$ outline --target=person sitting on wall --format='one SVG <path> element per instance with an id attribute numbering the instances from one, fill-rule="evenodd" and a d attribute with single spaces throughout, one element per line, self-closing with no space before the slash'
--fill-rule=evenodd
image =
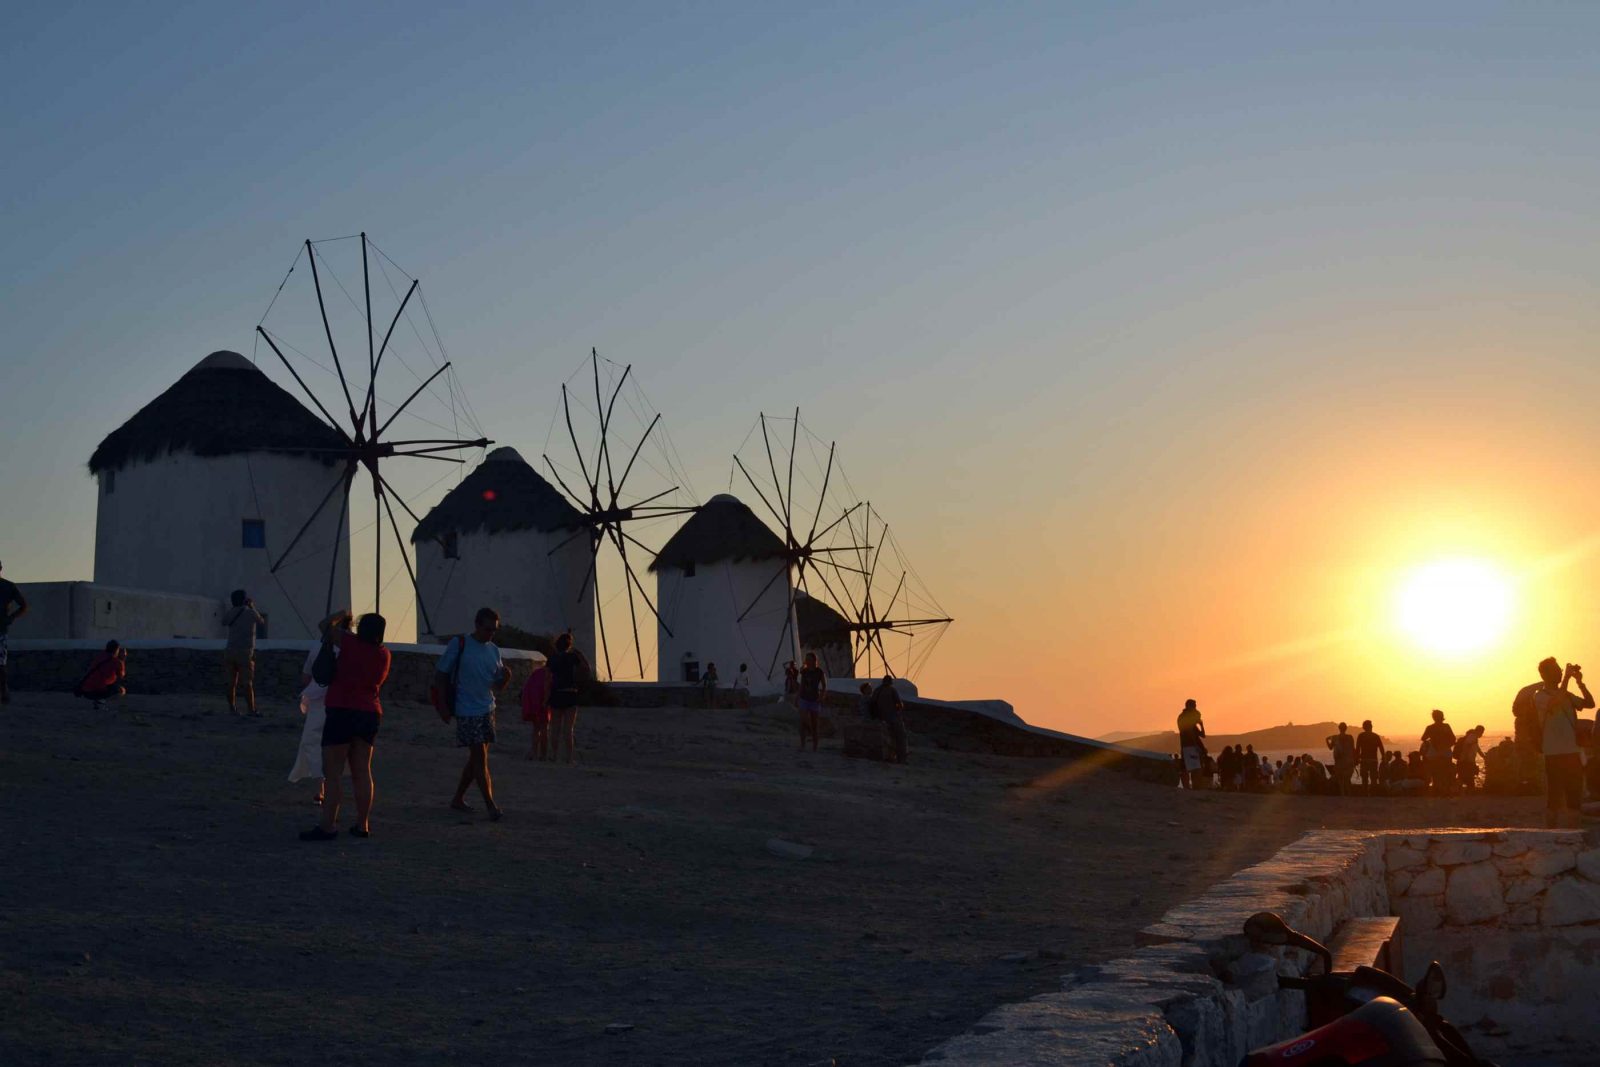
<path id="1" fill-rule="evenodd" d="M 90 699 L 94 710 L 102 710 L 106 700 L 117 699 L 126 694 L 124 683 L 126 676 L 126 651 L 117 640 L 109 640 L 103 651 L 96 654 L 87 672 L 74 689 L 74 696 Z"/>

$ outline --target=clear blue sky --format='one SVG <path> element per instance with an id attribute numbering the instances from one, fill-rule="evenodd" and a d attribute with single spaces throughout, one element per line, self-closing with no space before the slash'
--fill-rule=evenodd
<path id="1" fill-rule="evenodd" d="M 1436 401 L 1471 367 L 1514 365 L 1592 384 L 1600 128 L 1599 9 L 1577 5 L 1387 4 L 1129 5 L 995 4 L 395 5 L 31 5 L 8 10 L 0 61 L 5 120 L 0 310 L 5 326 L 1 557 L 12 580 L 90 576 L 94 493 L 82 466 L 96 441 L 210 350 L 249 347 L 251 329 L 302 238 L 366 231 L 418 275 L 483 423 L 497 439 L 537 452 L 554 406 L 551 390 L 591 346 L 636 366 L 705 494 L 726 485 L 728 458 L 758 411 L 802 405 L 817 432 L 839 439 L 854 479 L 890 515 L 932 589 L 960 619 L 931 677 L 949 696 L 1011 695 L 1030 718 L 1089 728 L 1067 691 L 1104 699 L 1126 667 L 1050 652 L 1133 616 L 1163 615 L 1163 589 L 1105 579 L 1149 563 L 1125 544 L 1128 530 L 1205 525 L 1221 490 L 1260 477 L 1262 454 L 1295 439 L 1299 412 L 1336 406 L 1351 420 L 1402 395 Z M 1463 404 L 1536 404 L 1490 374 Z M 1164 656 L 1160 638 L 1126 627 L 1117 644 Z M 1397 357 L 1397 338 L 1429 340 Z M 1139 550 L 1183 553 L 1184 540 Z"/>

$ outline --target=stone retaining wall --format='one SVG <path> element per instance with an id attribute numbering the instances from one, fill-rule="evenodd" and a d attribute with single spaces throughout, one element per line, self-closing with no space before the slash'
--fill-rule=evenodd
<path id="1" fill-rule="evenodd" d="M 929 1053 L 922 1063 L 947 1067 L 1049 1064 L 1059 1067 L 1233 1067 L 1249 1051 L 1304 1032 L 1304 994 L 1277 989 L 1278 975 L 1304 975 L 1313 958 L 1293 949 L 1254 950 L 1240 934 L 1244 919 L 1258 911 L 1274 911 L 1305 933 L 1325 942 L 1345 919 L 1399 913 L 1408 956 L 1428 946 L 1429 931 L 1447 931 L 1481 945 L 1493 934 L 1558 930 L 1568 943 L 1600 944 L 1600 849 L 1587 848 L 1577 832 L 1518 830 L 1445 830 L 1420 832 L 1316 831 L 1175 909 L 1138 935 L 1144 947 L 1122 959 L 1078 969 L 1064 978 L 1062 990 L 999 1009 Z M 1474 965 L 1470 946 L 1452 976 L 1452 993 L 1495 978 Z M 1574 990 L 1588 988 L 1568 972 L 1563 988 L 1570 1003 Z M 1454 1007 L 1447 997 L 1444 1010 L 1469 1023 Z"/>
<path id="2" fill-rule="evenodd" d="M 222 666 L 222 641 L 197 641 L 180 646 L 136 641 L 128 642 L 128 689 L 135 694 L 217 693 L 220 699 L 227 681 Z M 74 647 L 36 648 L 14 641 L 8 672 L 11 685 L 19 691 L 53 691 L 70 693 L 84 674 L 99 645 L 92 643 L 72 643 Z M 266 641 L 255 651 L 257 702 L 297 703 L 301 687 L 298 679 L 310 647 L 309 642 Z M 391 672 L 383 694 L 389 699 L 426 702 L 437 660 L 443 647 L 394 645 L 391 649 Z M 503 656 L 514 674 L 508 692 L 517 693 L 532 667 L 526 653 L 503 649 Z"/>
<path id="3" fill-rule="evenodd" d="M 904 705 L 907 730 L 917 741 L 944 749 L 1009 756 L 1082 759 L 1144 780 L 1176 785 L 1176 772 L 1170 762 L 1033 732 L 1029 728 L 963 708 L 911 700 Z M 221 693 L 225 682 L 219 640 L 163 641 L 128 641 L 128 687 L 133 694 Z M 10 684 L 19 691 L 72 691 L 103 641 L 12 641 Z M 297 702 L 300 674 L 310 642 L 268 640 L 259 643 L 255 657 L 258 702 Z M 705 691 L 701 686 L 624 682 L 592 687 L 584 696 L 584 704 L 644 708 L 672 707 L 705 708 Z M 391 645 L 392 671 L 384 692 L 389 699 L 426 702 L 435 664 L 443 645 Z M 829 693 L 821 733 L 835 737 L 837 720 L 857 714 L 854 694 Z M 501 652 L 514 671 L 509 693 L 517 693 L 530 668 L 529 653 L 505 648 Z M 748 691 L 721 687 L 714 692 L 714 708 L 731 709 L 749 706 Z"/>
<path id="4" fill-rule="evenodd" d="M 1403 917 L 1406 971 L 1414 977 L 1433 959 L 1440 960 L 1449 979 L 1449 991 L 1442 1004 L 1445 1014 L 1460 1023 L 1485 1023 L 1485 1029 L 1510 1031 L 1527 1043 L 1554 1050 L 1581 1042 L 1593 1044 L 1598 1026 L 1591 993 L 1600 980 L 1600 849 L 1590 848 L 1579 831 L 1503 831 L 1474 834 L 1393 835 L 1386 840 L 1387 877 L 1395 912 Z"/>

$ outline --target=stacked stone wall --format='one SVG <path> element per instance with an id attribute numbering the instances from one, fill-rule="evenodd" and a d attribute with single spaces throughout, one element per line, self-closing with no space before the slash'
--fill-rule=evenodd
<path id="1" fill-rule="evenodd" d="M 1347 919 L 1398 914 L 1412 980 L 1413 960 L 1438 955 L 1454 973 L 1444 1012 L 1466 1023 L 1486 995 L 1501 994 L 1503 1004 L 1538 1000 L 1540 971 L 1556 971 L 1545 983 L 1566 1005 L 1585 1003 L 1576 991 L 1590 989 L 1594 976 L 1583 968 L 1600 966 L 1600 849 L 1589 848 L 1578 832 L 1522 830 L 1445 830 L 1404 833 L 1316 831 L 1173 910 L 1138 935 L 1144 947 L 1122 959 L 1079 968 L 1064 978 L 1062 991 L 1001 1008 L 929 1053 L 923 1063 L 947 1067 L 1011 1064 L 1048 1064 L 1072 1067 L 1233 1067 L 1250 1052 L 1305 1031 L 1304 993 L 1278 989 L 1278 976 L 1307 974 L 1314 958 L 1296 950 L 1252 947 L 1241 934 L 1244 919 L 1258 911 L 1277 912 L 1293 927 L 1326 942 Z M 1537 1005 L 1540 1022 L 1571 1023 L 1553 1007 Z"/>

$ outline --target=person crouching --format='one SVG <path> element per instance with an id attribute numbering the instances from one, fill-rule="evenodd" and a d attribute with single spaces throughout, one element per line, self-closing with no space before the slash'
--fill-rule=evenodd
<path id="1" fill-rule="evenodd" d="M 126 663 L 126 651 L 117 640 L 109 640 L 102 652 L 97 653 L 84 677 L 74 689 L 74 695 L 91 700 L 94 710 L 104 709 L 106 700 L 119 698 L 125 695 Z"/>

